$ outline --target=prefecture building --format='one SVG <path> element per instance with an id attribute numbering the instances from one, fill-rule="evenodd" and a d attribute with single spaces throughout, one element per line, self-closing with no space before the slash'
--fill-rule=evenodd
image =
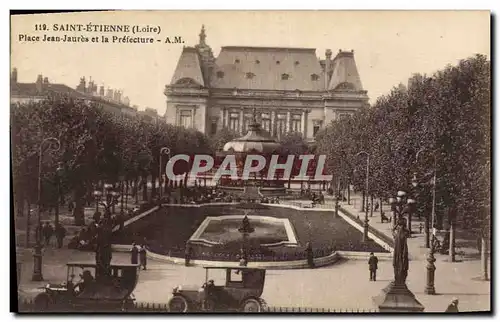
<path id="1" fill-rule="evenodd" d="M 325 59 L 319 59 L 314 48 L 249 47 L 231 46 L 222 47 L 218 56 L 214 57 L 212 50 L 206 43 L 205 30 L 202 26 L 198 44 L 193 47 L 184 47 L 179 59 L 170 84 L 166 86 L 164 93 L 167 98 L 165 118 L 167 123 L 194 128 L 211 136 L 223 128 L 229 128 L 241 134 L 246 133 L 252 121 L 252 111 L 256 107 L 259 121 L 263 128 L 273 136 L 278 138 L 286 132 L 300 132 L 306 140 L 313 140 L 318 130 L 331 121 L 345 116 L 369 105 L 367 93 L 363 88 L 356 66 L 353 51 L 339 51 L 332 60 L 332 50 L 326 50 Z"/>

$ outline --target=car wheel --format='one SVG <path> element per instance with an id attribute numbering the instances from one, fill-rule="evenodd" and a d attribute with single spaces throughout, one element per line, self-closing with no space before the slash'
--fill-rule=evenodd
<path id="1" fill-rule="evenodd" d="M 34 307 L 35 311 L 46 311 L 49 309 L 50 305 L 50 298 L 48 294 L 42 293 L 43 294 L 38 294 L 34 299 Z"/>
<path id="2" fill-rule="evenodd" d="M 168 306 L 170 312 L 188 312 L 188 303 L 186 299 L 182 296 L 176 295 L 169 301 Z"/>
<path id="3" fill-rule="evenodd" d="M 243 312 L 261 312 L 262 308 L 260 302 L 256 299 L 251 298 L 249 299 L 248 299 L 243 302 L 242 309 Z"/>

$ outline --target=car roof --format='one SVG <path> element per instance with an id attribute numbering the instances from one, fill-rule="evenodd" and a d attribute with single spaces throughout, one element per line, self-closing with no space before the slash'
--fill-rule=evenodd
<path id="1" fill-rule="evenodd" d="M 204 266 L 205 269 L 231 269 L 246 270 L 250 270 L 257 271 L 257 270 L 261 271 L 265 271 L 265 269 L 259 268 L 251 268 L 243 266 L 239 266 L 235 265 L 236 266 L 214 266 L 212 267 L 208 266 Z"/>
<path id="2" fill-rule="evenodd" d="M 91 268 L 95 268 L 97 265 L 95 263 L 83 262 L 72 262 L 65 264 L 69 267 L 74 267 Z M 133 267 L 137 267 L 140 265 L 138 264 L 131 264 L 126 263 L 122 264 L 111 264 L 110 267 L 113 268 L 120 268 Z"/>

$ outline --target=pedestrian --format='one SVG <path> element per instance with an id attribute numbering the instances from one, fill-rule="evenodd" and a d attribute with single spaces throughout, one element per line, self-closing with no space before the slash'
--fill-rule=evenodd
<path id="1" fill-rule="evenodd" d="M 139 248 L 139 252 L 140 264 L 143 268 L 143 270 L 146 270 L 147 260 L 146 244 L 144 242 Z"/>
<path id="2" fill-rule="evenodd" d="M 57 247 L 62 249 L 64 237 L 66 236 L 66 230 L 63 226 L 58 223 L 55 228 L 55 233 L 57 241 Z"/>
<path id="3" fill-rule="evenodd" d="M 445 312 L 446 313 L 459 313 L 458 306 L 458 298 L 454 297 L 456 298 L 453 298 L 451 303 L 448 306 Z"/>
<path id="4" fill-rule="evenodd" d="M 419 225 L 419 233 L 421 234 L 423 229 L 423 225 L 421 222 Z"/>
<path id="5" fill-rule="evenodd" d="M 50 241 L 52 236 L 54 232 L 53 228 L 48 221 L 47 221 L 42 229 L 43 235 L 45 239 L 45 245 L 48 246 L 50 245 Z"/>
<path id="6" fill-rule="evenodd" d="M 133 244 L 132 242 L 131 257 L 131 264 L 138 264 L 138 259 L 139 251 L 137 247 L 135 241 Z"/>
<path id="7" fill-rule="evenodd" d="M 374 207 L 374 211 L 377 211 L 379 209 L 380 205 L 378 201 L 377 201 Z"/>
<path id="8" fill-rule="evenodd" d="M 377 255 L 376 257 L 372 251 L 370 254 L 370 255 L 368 263 L 369 265 L 370 277 L 370 281 L 376 281 L 376 272 L 378 268 L 378 260 Z"/>
<path id="9" fill-rule="evenodd" d="M 185 254 L 185 265 L 186 267 L 190 265 L 190 261 L 192 256 L 192 248 L 190 244 L 188 244 L 186 245 Z"/>
<path id="10" fill-rule="evenodd" d="M 314 258 L 312 247 L 311 243 L 309 241 L 306 245 L 306 253 L 307 261 L 309 268 L 313 268 L 315 267 Z"/>

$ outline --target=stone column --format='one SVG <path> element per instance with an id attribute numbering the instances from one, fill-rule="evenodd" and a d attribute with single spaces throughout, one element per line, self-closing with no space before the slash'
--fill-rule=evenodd
<path id="1" fill-rule="evenodd" d="M 286 122 L 286 133 L 290 132 L 291 116 L 291 112 L 289 111 L 287 111 Z"/>
<path id="2" fill-rule="evenodd" d="M 225 126 L 225 122 L 224 124 L 225 120 L 224 116 L 225 112 L 225 108 L 221 108 L 220 113 L 220 120 L 221 128 L 224 128 Z"/>
<path id="3" fill-rule="evenodd" d="M 229 112 L 227 108 L 224 108 L 224 122 L 223 124 L 224 128 L 227 128 L 229 123 Z"/>
<path id="4" fill-rule="evenodd" d="M 304 110 L 302 111 L 301 120 L 301 130 L 303 138 L 306 138 L 307 135 L 306 130 L 305 123 L 306 125 L 306 111 Z"/>
<path id="5" fill-rule="evenodd" d="M 195 113 L 196 115 L 196 107 L 193 107 L 192 110 L 191 114 L 192 118 L 191 126 L 193 129 L 197 129 L 196 124 L 195 117 L 196 117 Z"/>
<path id="6" fill-rule="evenodd" d="M 244 113 L 244 108 L 242 107 L 240 111 L 239 126 L 239 132 L 242 133 L 243 133 L 243 129 Z"/>
<path id="7" fill-rule="evenodd" d="M 276 113 L 277 112 L 273 111 L 271 113 L 271 127 L 270 132 L 271 136 L 275 137 L 275 123 Z"/>

